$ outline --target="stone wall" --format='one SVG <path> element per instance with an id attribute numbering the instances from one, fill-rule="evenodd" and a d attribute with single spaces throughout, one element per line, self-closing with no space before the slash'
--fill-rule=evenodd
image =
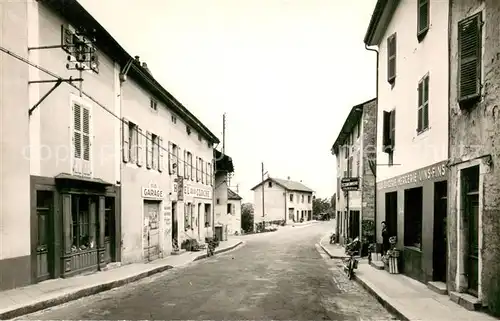
<path id="1" fill-rule="evenodd" d="M 458 206 L 459 194 L 459 170 L 474 160 L 481 160 L 482 172 L 482 187 L 483 193 L 480 197 L 482 203 L 479 233 L 482 237 L 482 246 L 480 243 L 480 259 L 482 268 L 479 275 L 481 286 L 479 296 L 486 304 L 492 297 L 493 286 L 500 286 L 493 278 L 499 274 L 500 262 L 500 173 L 498 168 L 500 158 L 500 110 L 498 103 L 500 96 L 500 30 L 498 26 L 500 22 L 500 2 L 496 0 L 479 1 L 475 0 L 458 0 L 453 2 L 451 10 L 451 23 L 452 29 L 450 41 L 450 106 L 449 110 L 450 124 L 449 132 L 450 144 L 450 166 L 448 235 L 449 249 L 448 286 L 451 291 L 463 291 L 463 282 L 456 283 L 458 273 L 457 258 L 461 250 L 457 249 L 457 224 L 461 210 Z M 481 10 L 483 11 L 483 31 L 482 96 L 479 102 L 467 110 L 461 110 L 457 102 L 457 61 L 458 57 L 457 36 L 457 25 L 459 21 Z M 500 298 L 500 293 L 496 292 L 495 296 Z"/>
<path id="2" fill-rule="evenodd" d="M 374 100 L 364 105 L 363 110 L 362 124 L 363 132 L 363 140 L 362 144 L 363 148 L 362 159 L 362 179 L 361 183 L 362 203 L 362 235 L 368 237 L 374 237 L 375 233 L 375 186 L 376 178 L 370 166 L 369 161 L 376 159 L 377 133 L 376 127 L 377 125 L 377 101 Z M 375 165 L 373 169 L 377 169 Z"/>

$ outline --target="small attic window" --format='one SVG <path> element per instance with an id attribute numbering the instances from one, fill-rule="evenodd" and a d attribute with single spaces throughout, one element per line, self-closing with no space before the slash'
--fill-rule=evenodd
<path id="1" fill-rule="evenodd" d="M 154 98 L 150 98 L 150 106 L 152 110 L 156 111 L 157 109 L 157 102 Z"/>
<path id="2" fill-rule="evenodd" d="M 271 188 L 272 188 L 272 183 L 270 180 L 268 183 L 268 187 Z"/>
<path id="3" fill-rule="evenodd" d="M 198 139 L 201 143 L 202 139 L 202 135 L 200 134 L 198 134 Z"/>
<path id="4" fill-rule="evenodd" d="M 186 126 L 186 131 L 189 136 L 191 133 L 191 128 L 188 126 Z"/>

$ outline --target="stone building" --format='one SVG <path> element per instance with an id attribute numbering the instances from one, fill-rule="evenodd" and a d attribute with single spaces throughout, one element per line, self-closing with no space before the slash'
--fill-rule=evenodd
<path id="1" fill-rule="evenodd" d="M 450 156 L 449 165 L 450 172 L 448 233 L 449 245 L 448 290 L 455 301 L 466 304 L 469 308 L 487 305 L 499 315 L 500 281 L 500 173 L 496 166 L 500 165 L 500 144 L 498 139 L 500 132 L 500 111 L 498 105 L 500 94 L 500 62 L 499 58 L 500 36 L 500 6 L 497 0 L 480 1 L 472 0 L 452 1 L 451 12 L 450 60 L 449 139 Z"/>
<path id="2" fill-rule="evenodd" d="M 338 235 L 340 243 L 345 243 L 349 238 L 361 237 L 364 244 L 374 242 L 375 228 L 375 184 L 376 164 L 375 160 L 377 105 L 375 98 L 352 107 L 352 108 L 332 148 L 332 153 L 336 156 L 337 170 L 336 214 L 337 220 L 336 235 Z"/>
<path id="3" fill-rule="evenodd" d="M 446 211 L 448 142 L 448 45 L 448 25 L 449 1 L 413 1 L 379 0 L 376 5 L 364 39 L 365 45 L 378 52 L 377 67 L 377 175 L 376 179 L 377 193 L 377 215 L 376 219 L 378 244 L 382 242 L 381 223 L 386 221 L 390 237 L 397 236 L 397 248 L 401 250 L 401 269 L 404 274 L 425 283 L 439 281 L 442 287 L 446 281 Z"/>

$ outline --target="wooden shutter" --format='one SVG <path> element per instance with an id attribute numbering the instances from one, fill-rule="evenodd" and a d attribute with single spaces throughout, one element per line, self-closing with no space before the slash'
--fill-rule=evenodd
<path id="1" fill-rule="evenodd" d="M 205 182 L 204 164 L 204 162 L 203 161 L 200 157 L 200 180 L 203 185 Z"/>
<path id="2" fill-rule="evenodd" d="M 146 133 L 146 167 L 149 169 L 153 168 L 152 167 L 153 149 L 152 139 L 152 135 L 148 130 Z"/>
<path id="3" fill-rule="evenodd" d="M 82 169 L 82 175 L 89 177 L 92 175 L 91 165 L 92 157 L 92 144 L 91 137 L 92 139 L 91 130 L 91 112 L 89 108 L 84 106 L 82 109 L 82 144 L 83 148 Z"/>
<path id="4" fill-rule="evenodd" d="M 199 158 L 197 155 L 195 158 L 195 162 L 196 170 L 195 168 L 196 174 L 196 182 L 199 182 L 200 177 L 199 172 Z"/>
<path id="5" fill-rule="evenodd" d="M 144 163 L 144 159 L 145 155 L 144 147 L 146 139 L 142 130 L 142 129 L 137 126 L 136 127 L 136 133 L 133 134 L 137 136 L 136 140 L 137 144 L 138 145 L 134 146 L 133 145 L 136 162 L 136 164 L 140 167 L 142 167 Z"/>
<path id="6" fill-rule="evenodd" d="M 209 175 L 209 171 L 210 163 L 207 162 L 206 164 L 205 177 L 205 181 L 208 186 L 210 182 Z"/>
<path id="7" fill-rule="evenodd" d="M 423 81 L 420 81 L 418 85 L 418 108 L 417 113 L 418 111 L 417 122 L 417 133 L 420 133 L 423 129 L 423 123 L 422 125 L 423 119 Z"/>
<path id="8" fill-rule="evenodd" d="M 395 124 L 396 126 L 396 111 L 395 109 L 391 111 L 390 116 L 390 141 L 391 153 L 394 148 L 395 146 L 396 129 Z"/>
<path id="9" fill-rule="evenodd" d="M 187 152 L 188 151 L 184 150 L 183 162 L 184 166 L 184 178 L 188 179 L 188 167 L 189 169 L 188 165 Z"/>
<path id="10" fill-rule="evenodd" d="M 384 111 L 383 112 L 383 152 L 388 152 L 388 146 L 390 146 L 390 112 Z"/>
<path id="11" fill-rule="evenodd" d="M 158 171 L 162 172 L 164 167 L 163 160 L 164 162 L 164 157 L 163 142 L 163 138 L 159 136 L 158 137 Z"/>
<path id="12" fill-rule="evenodd" d="M 429 126 L 429 110 L 428 112 L 429 106 L 429 76 L 426 76 L 423 81 L 423 88 L 422 101 L 423 105 L 422 110 L 423 108 L 422 117 L 422 129 L 424 130 L 428 128 Z"/>
<path id="13" fill-rule="evenodd" d="M 78 104 L 73 104 L 73 151 L 74 149 L 73 158 L 73 175 L 82 175 L 82 156 L 83 152 L 82 139 L 82 107 Z"/>
<path id="14" fill-rule="evenodd" d="M 428 30 L 429 24 L 429 1 L 427 0 L 418 0 L 417 24 L 418 26 L 417 32 L 417 36 L 423 36 L 422 34 L 426 31 Z"/>
<path id="15" fill-rule="evenodd" d="M 195 165 L 193 163 L 193 156 L 192 158 L 193 154 L 191 153 L 189 153 L 189 157 L 190 173 L 190 178 L 193 182 L 195 178 L 195 176 L 194 172 L 195 170 Z"/>
<path id="16" fill-rule="evenodd" d="M 174 155 L 173 144 L 172 142 L 168 142 L 168 162 L 169 174 L 174 174 L 174 168 L 175 160 Z"/>
<path id="17" fill-rule="evenodd" d="M 129 150 L 129 143 L 130 145 L 129 138 L 129 123 L 127 119 L 123 118 L 122 121 L 122 150 L 123 162 L 127 163 L 129 160 L 130 155 Z"/>
<path id="18" fill-rule="evenodd" d="M 389 83 L 393 83 L 395 81 L 396 75 L 396 51 L 397 46 L 396 41 L 396 32 L 387 39 L 387 79 Z"/>
<path id="19" fill-rule="evenodd" d="M 213 186 L 213 175 L 212 177 L 213 170 L 212 163 L 209 163 L 208 166 L 208 174 L 210 185 Z"/>
<path id="20" fill-rule="evenodd" d="M 463 20 L 458 23 L 458 74 L 459 78 L 458 85 L 458 98 L 459 102 L 464 102 L 477 99 L 480 97 L 481 89 L 481 51 L 482 41 L 481 37 L 482 33 L 482 13 L 480 12 L 472 16 Z"/>
<path id="21" fill-rule="evenodd" d="M 182 163 L 182 162 L 179 155 L 180 155 L 180 147 L 178 146 L 176 146 L 175 153 L 174 158 L 175 156 L 175 161 L 177 165 L 177 166 L 174 170 L 174 174 L 177 173 L 177 175 L 182 175 L 181 167 Z"/>

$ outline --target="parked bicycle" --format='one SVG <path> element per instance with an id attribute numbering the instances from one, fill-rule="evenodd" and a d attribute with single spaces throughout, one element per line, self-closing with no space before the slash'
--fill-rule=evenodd
<path id="1" fill-rule="evenodd" d="M 346 254 L 349 256 L 343 260 L 344 264 L 344 269 L 350 281 L 354 276 L 354 270 L 357 269 L 358 265 L 358 259 L 355 258 L 359 253 L 360 242 L 358 237 L 356 237 L 353 241 L 346 245 Z"/>

